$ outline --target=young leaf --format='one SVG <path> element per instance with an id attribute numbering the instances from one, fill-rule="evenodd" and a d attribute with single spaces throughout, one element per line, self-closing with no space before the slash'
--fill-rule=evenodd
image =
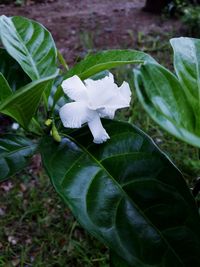
<path id="1" fill-rule="evenodd" d="M 108 50 L 110 51 L 106 51 L 100 52 L 96 54 L 87 56 L 86 58 L 69 70 L 65 76 L 64 77 L 65 79 L 74 75 L 78 75 L 82 80 L 86 79 L 93 75 L 102 71 L 117 67 L 122 65 L 129 64 L 142 64 L 147 61 L 148 62 L 155 62 L 155 60 L 150 56 L 149 55 L 139 51 L 133 50 Z"/>
<path id="2" fill-rule="evenodd" d="M 69 69 L 68 65 L 65 60 L 63 56 L 59 50 L 57 50 L 57 54 L 58 58 L 60 64 L 64 67 L 65 71 L 68 71 Z"/>
<path id="3" fill-rule="evenodd" d="M 196 119 L 196 130 L 200 136 L 200 119 L 199 121 L 200 113 L 200 40 L 192 38 L 182 37 L 180 38 L 175 38 L 170 40 L 172 46 L 174 51 L 174 66 L 178 77 L 182 86 L 185 91 L 187 98 L 194 110 L 194 114 Z"/>
<path id="4" fill-rule="evenodd" d="M 21 87 L 25 85 L 31 81 L 29 77 L 27 75 L 23 70 L 19 64 L 9 55 L 5 49 L 0 48 L 0 72 L 3 74 L 9 85 L 12 89 L 12 91 L 15 91 Z"/>
<path id="5" fill-rule="evenodd" d="M 21 170 L 28 164 L 30 158 L 34 153 L 37 147 L 37 144 L 32 142 L 32 141 L 27 138 L 20 136 L 8 134 L 6 135 L 0 136 L 0 182 Z"/>
<path id="6" fill-rule="evenodd" d="M 1 72 L 0 73 L 0 103 L 9 96 L 12 95 L 12 91 L 7 81 Z"/>
<path id="7" fill-rule="evenodd" d="M 196 131 L 195 122 L 195 118 L 193 110 L 190 105 L 187 99 L 186 95 L 179 82 L 177 78 L 169 71 L 160 65 L 158 64 L 148 63 L 143 65 L 140 69 L 134 71 L 135 75 L 135 85 L 137 94 L 140 101 L 143 106 L 150 116 L 162 127 L 167 131 L 178 138 L 190 144 L 195 146 L 200 147 L 200 138 Z"/>
<path id="8" fill-rule="evenodd" d="M 57 68 L 56 64 L 57 52 L 53 39 L 50 33 L 40 24 L 34 21 L 21 17 L 12 17 L 10 18 L 3 15 L 0 18 L 0 34 L 1 40 L 4 46 L 7 51 L 20 65 L 27 74 L 32 80 L 37 80 L 51 75 L 55 73 Z"/>
<path id="9" fill-rule="evenodd" d="M 104 125 L 110 137 L 109 141 L 101 145 L 95 145 L 92 141 L 92 137 L 87 127 L 74 131 L 68 138 L 64 138 L 60 144 L 53 141 L 51 137 L 45 137 L 42 141 L 40 147 L 44 166 L 51 179 L 53 185 L 56 191 L 71 209 L 78 220 L 87 230 L 108 246 L 120 257 L 126 261 L 128 266 L 140 267 L 149 266 L 155 267 L 168 266 L 200 266 L 199 254 L 200 246 L 200 220 L 194 200 L 181 174 L 172 163 L 145 134 L 128 123 L 104 121 Z"/>
<path id="10" fill-rule="evenodd" d="M 10 116 L 13 118 L 26 129 L 31 119 L 34 115 L 36 111 L 40 101 L 42 95 L 45 89 L 52 80 L 57 76 L 57 73 L 53 74 L 55 75 L 35 81 L 16 91 L 16 93 L 7 98 L 4 102 L 0 104 L 0 112 Z"/>

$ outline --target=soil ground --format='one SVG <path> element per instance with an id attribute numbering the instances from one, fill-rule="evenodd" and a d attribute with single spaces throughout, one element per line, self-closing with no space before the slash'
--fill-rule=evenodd
<path id="1" fill-rule="evenodd" d="M 0 5 L 0 15 L 4 14 L 8 16 L 18 15 L 27 17 L 36 20 L 41 23 L 51 31 L 58 48 L 70 65 L 80 59 L 88 52 L 88 48 L 95 50 L 114 48 L 128 48 L 137 49 L 138 36 L 142 34 L 147 37 L 152 34 L 156 33 L 158 35 L 173 32 L 173 35 L 179 35 L 180 24 L 177 20 L 167 19 L 161 16 L 143 12 L 142 8 L 145 4 L 145 0 L 125 0 L 121 1 L 111 0 L 55 0 L 44 3 L 32 4 L 28 0 L 26 5 L 19 7 L 12 5 Z"/>

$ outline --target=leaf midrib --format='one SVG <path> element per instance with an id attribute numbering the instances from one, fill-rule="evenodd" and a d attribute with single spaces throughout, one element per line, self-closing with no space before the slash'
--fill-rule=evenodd
<path id="1" fill-rule="evenodd" d="M 34 148 L 35 144 L 31 144 L 31 145 L 24 146 L 17 149 L 13 151 L 7 153 L 5 152 L 1 154 L 0 155 L 2 157 L 6 157 L 12 155 L 10 154 L 15 154 L 15 153 L 20 151 L 23 150 L 30 148 L 30 149 Z"/>
<path id="2" fill-rule="evenodd" d="M 120 185 L 121 184 L 118 184 L 114 178 L 105 168 L 90 152 L 72 137 L 70 136 L 66 136 L 70 139 L 80 147 L 91 159 L 95 161 L 98 166 L 103 170 L 104 170 L 114 183 L 115 183 L 122 193 L 124 196 L 126 200 L 127 198 L 137 210 L 149 224 L 152 228 L 156 230 L 156 232 L 160 235 L 162 239 L 166 244 L 169 250 L 170 249 L 174 255 L 182 265 L 183 267 L 184 265 L 180 258 L 174 250 L 169 243 L 162 234 L 159 229 L 152 224 L 152 223 L 146 216 L 143 212 L 138 206 L 137 204 L 133 202 L 133 201 L 127 194 Z"/>
<path id="3" fill-rule="evenodd" d="M 12 27 L 13 27 L 18 38 L 18 40 L 22 46 L 22 47 L 27 55 L 28 58 L 30 63 L 31 63 L 31 65 L 33 68 L 34 72 L 36 75 L 37 79 L 40 79 L 40 76 L 36 66 L 35 62 L 34 62 L 32 57 L 24 42 L 24 41 L 19 34 L 16 28 L 14 23 L 13 22 L 11 18 L 8 20 L 10 20 Z M 31 25 L 32 26 L 33 26 L 32 22 Z M 30 76 L 29 72 L 28 75 Z M 19 63 L 20 65 L 22 64 L 20 63 Z M 31 77 L 30 77 L 31 79 L 33 78 Z"/>

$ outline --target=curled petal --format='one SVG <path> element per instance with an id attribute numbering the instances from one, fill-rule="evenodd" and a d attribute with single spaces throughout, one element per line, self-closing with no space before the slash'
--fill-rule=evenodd
<path id="1" fill-rule="evenodd" d="M 131 97 L 131 91 L 129 86 L 128 83 L 124 82 L 123 83 L 120 87 L 116 89 L 115 93 L 112 98 L 112 102 L 108 103 L 103 107 L 97 109 L 97 111 L 100 117 L 106 118 L 113 119 L 116 111 L 118 109 L 127 107 L 130 105 Z"/>
<path id="2" fill-rule="evenodd" d="M 126 107 L 129 106 L 131 99 L 131 91 L 128 83 L 124 81 L 120 87 L 119 88 L 120 94 L 123 99 L 124 103 L 125 106 L 126 104 Z"/>
<path id="3" fill-rule="evenodd" d="M 100 144 L 104 142 L 108 139 L 110 139 L 110 138 L 106 131 L 103 127 L 99 116 L 98 115 L 97 113 L 96 116 L 94 116 L 92 120 L 89 122 L 88 123 L 89 128 L 94 138 L 93 142 L 97 144 Z"/>
<path id="4" fill-rule="evenodd" d="M 82 100 L 81 101 L 87 100 L 87 97 L 86 88 L 84 84 L 81 80 L 77 75 L 75 75 L 63 81 L 61 85 L 65 94 L 66 94 L 73 100 L 78 101 Z"/>
<path id="5" fill-rule="evenodd" d="M 88 98 L 89 98 L 88 105 L 90 108 L 98 111 L 100 116 L 103 117 L 113 118 L 116 110 L 120 108 L 128 107 L 130 105 L 131 97 L 131 91 L 128 83 L 124 82 L 119 88 L 114 82 L 113 76 L 110 72 L 110 74 L 104 78 L 100 80 L 94 81 L 88 78 L 85 82 L 87 88 Z"/>
<path id="6" fill-rule="evenodd" d="M 79 128 L 85 123 L 92 120 L 94 117 L 96 113 L 96 111 L 90 110 L 84 102 L 72 102 L 74 103 L 69 103 L 64 105 L 59 111 L 59 114 L 64 127 L 69 128 Z"/>

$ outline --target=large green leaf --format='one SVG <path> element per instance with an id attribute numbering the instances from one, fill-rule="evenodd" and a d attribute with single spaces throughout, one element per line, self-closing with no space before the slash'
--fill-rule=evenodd
<path id="1" fill-rule="evenodd" d="M 0 136 L 0 182 L 21 170 L 28 164 L 30 158 L 33 154 L 35 151 L 37 147 L 36 143 L 34 143 L 30 140 L 24 137 L 15 135 L 8 134 L 6 135 Z"/>
<path id="2" fill-rule="evenodd" d="M 25 128 L 27 127 L 31 119 L 34 115 L 36 111 L 40 101 L 42 95 L 44 91 L 55 77 L 57 76 L 57 73 L 53 74 L 55 75 L 35 81 L 16 91 L 16 93 L 10 96 L 1 104 L 0 105 L 0 112 L 1 112 L 12 117 L 13 118 L 17 121 Z"/>
<path id="3" fill-rule="evenodd" d="M 162 127 L 167 131 L 175 136 L 180 139 L 190 144 L 195 146 L 200 147 L 200 138 L 196 131 L 195 123 L 195 119 L 194 112 L 178 79 L 169 71 L 160 65 L 151 63 L 145 63 L 139 70 L 135 70 L 135 81 L 136 91 L 139 99 L 145 109 L 154 120 Z"/>
<path id="4" fill-rule="evenodd" d="M 123 259 L 118 255 L 112 251 L 110 251 L 110 267 L 130 267 L 130 265 Z"/>
<path id="5" fill-rule="evenodd" d="M 1 40 L 5 48 L 12 57 L 20 64 L 23 69 L 32 80 L 36 80 L 54 74 L 57 68 L 56 63 L 57 55 L 57 51 L 52 37 L 50 33 L 40 24 L 34 21 L 21 17 L 12 17 L 10 18 L 3 15 L 0 18 L 0 34 Z"/>
<path id="6" fill-rule="evenodd" d="M 104 121 L 105 127 L 111 139 L 102 145 L 95 145 L 92 141 L 92 137 L 87 127 L 75 131 L 58 143 L 54 142 L 51 137 L 46 137 L 42 140 L 40 149 L 44 166 L 57 192 L 72 210 L 79 222 L 91 233 L 102 241 L 127 262 L 127 266 L 142 267 L 188 267 L 200 265 L 199 253 L 200 249 L 200 221 L 196 206 L 187 186 L 180 173 L 171 162 L 144 133 L 127 123 L 111 121 Z"/>
<path id="7" fill-rule="evenodd" d="M 0 73 L 0 103 L 5 99 L 12 94 L 12 91 L 7 81 L 1 72 Z"/>
<path id="8" fill-rule="evenodd" d="M 18 89 L 31 81 L 29 77 L 27 75 L 23 70 L 19 64 L 9 55 L 5 49 L 0 48 L 0 72 L 3 74 L 13 91 L 15 91 Z"/>
<path id="9" fill-rule="evenodd" d="M 184 90 L 186 94 L 187 98 L 194 110 L 196 121 L 196 130 L 200 136 L 200 119 L 199 121 L 200 113 L 200 40 L 192 38 L 181 37 L 183 38 L 175 38 L 170 40 L 172 46 L 174 51 L 174 65 L 177 75 Z"/>
<path id="10" fill-rule="evenodd" d="M 145 53 L 140 51 L 132 50 L 110 50 L 106 51 L 100 52 L 99 53 L 87 56 L 87 57 L 68 71 L 64 78 L 66 78 L 70 77 L 74 75 L 78 75 L 82 80 L 86 79 L 91 76 L 102 71 L 121 66 L 121 65 L 130 64 L 142 64 L 145 62 L 155 62 L 155 61 L 152 57 Z"/>

